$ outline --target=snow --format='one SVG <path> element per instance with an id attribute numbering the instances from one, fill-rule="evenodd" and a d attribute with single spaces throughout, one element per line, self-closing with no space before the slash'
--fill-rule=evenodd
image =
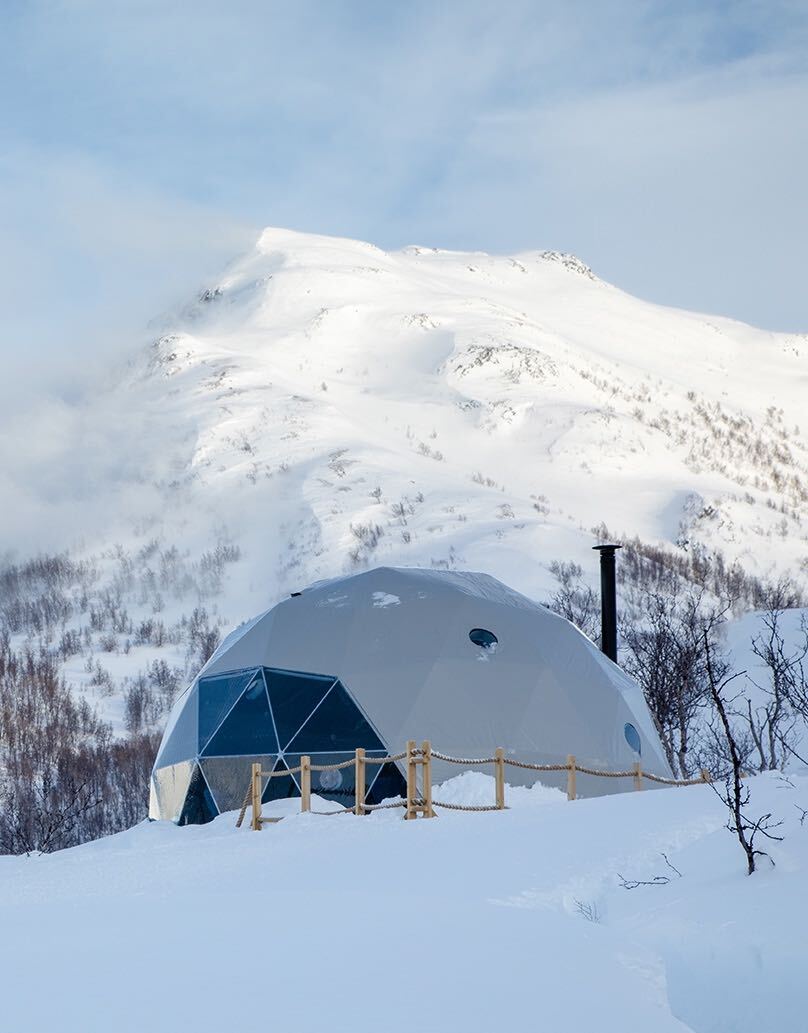
<path id="1" fill-rule="evenodd" d="M 808 1026 L 804 991 L 808 825 L 801 825 L 799 807 L 808 807 L 808 778 L 761 776 L 752 781 L 753 807 L 783 818 L 784 842 L 771 844 L 776 863 L 747 878 L 742 852 L 725 828 L 723 807 L 709 786 L 664 790 L 569 802 L 548 788 L 508 790 L 509 811 L 471 814 L 444 811 L 433 821 L 402 822 L 399 811 L 379 811 L 367 817 L 300 815 L 294 799 L 264 809 L 286 817 L 259 833 L 235 829 L 233 813 L 200 828 L 148 823 L 106 839 L 51 856 L 0 858 L 0 906 L 2 913 L 3 1028 L 28 1033 L 89 1033 L 266 1028 L 317 1032 L 371 1027 L 401 1033 L 417 1025 L 428 1032 L 509 1029 L 564 1029 L 609 1033 L 765 1033 L 802 1033 Z M 434 791 L 438 800 L 473 803 L 493 800 L 493 780 L 480 773 L 467 773 Z M 619 879 L 647 880 L 669 875 L 668 884 L 622 889 Z"/>
<path id="2" fill-rule="evenodd" d="M 594 568 L 590 547 L 594 525 L 671 544 L 684 538 L 718 548 L 753 570 L 803 576 L 808 554 L 804 499 L 796 482 L 808 483 L 808 442 L 802 429 L 808 344 L 804 335 L 770 333 L 728 320 L 647 304 L 600 280 L 573 256 L 537 251 L 508 257 L 414 248 L 389 253 L 365 243 L 268 228 L 255 246 L 191 304 L 165 321 L 164 332 L 123 370 L 109 371 L 105 389 L 80 400 L 80 416 L 60 434 L 61 454 L 31 455 L 24 445 L 10 461 L 2 539 L 11 547 L 56 547 L 99 540 L 137 549 L 146 535 L 200 549 L 209 547 L 213 528 L 226 527 L 243 552 L 222 611 L 233 624 L 269 606 L 287 593 L 368 563 L 486 570 L 531 598 L 543 598 L 553 581 L 547 569 L 553 559 L 574 559 Z M 382 535 L 362 541 L 355 534 L 375 525 Z"/>
<path id="3" fill-rule="evenodd" d="M 369 244 L 271 229 L 194 303 L 167 319 L 158 339 L 74 400 L 37 405 L 37 435 L 14 436 L 4 470 L 3 547 L 25 555 L 62 547 L 97 557 L 101 581 L 112 583 L 114 545 L 130 556 L 154 539 L 196 558 L 221 538 L 241 549 L 214 601 L 203 600 L 223 629 L 259 614 L 290 592 L 368 566 L 431 566 L 464 579 L 477 569 L 501 579 L 529 606 L 553 592 L 552 560 L 575 560 L 596 581 L 593 526 L 681 548 L 703 543 L 761 575 L 808 576 L 808 442 L 804 425 L 808 336 L 762 331 L 733 321 L 651 305 L 605 283 L 574 256 L 534 251 L 510 257 L 413 247 L 389 254 Z M 232 813 L 200 828 L 146 823 L 120 835 L 47 857 L 0 857 L 2 1029 L 22 1033 L 267 1029 L 478 1031 L 510 1028 L 632 1033 L 806 1033 L 804 989 L 808 859 L 808 776 L 754 778 L 753 807 L 784 818 L 784 843 L 769 845 L 777 864 L 748 878 L 715 794 L 706 786 L 575 801 L 549 788 L 510 789 L 504 814 L 442 812 L 435 821 L 402 822 L 398 811 L 328 818 L 298 814 L 296 800 L 272 806 L 285 819 L 257 834 L 235 830 Z M 183 665 L 183 649 L 122 646 L 94 656 L 118 683 L 159 657 Z M 125 724 L 121 695 L 93 684 L 83 655 L 67 661 L 64 673 L 119 733 Z M 729 641 L 751 696 L 763 672 L 747 649 L 760 615 L 750 614 L 729 629 Z M 445 802 L 479 804 L 494 800 L 491 778 L 471 771 L 434 791 Z M 195 588 L 187 598 L 166 592 L 167 626 L 202 601 Z M 153 615 L 153 600 L 125 599 L 133 620 Z M 639 881 L 669 875 L 667 884 L 622 889 L 619 876 Z M 338 608 L 346 602 L 335 589 L 321 603 Z M 373 605 L 394 607 L 399 601 L 384 591 Z M 790 639 L 799 629 L 796 611 L 787 621 Z"/>
<path id="4" fill-rule="evenodd" d="M 549 567 L 555 560 L 579 562 L 590 581 L 597 582 L 594 527 L 683 550 L 701 544 L 763 576 L 785 574 L 805 586 L 808 573 L 808 444 L 804 424 L 807 336 L 771 333 L 728 320 L 648 304 L 604 282 L 573 255 L 536 251 L 506 257 L 411 246 L 391 253 L 362 242 L 267 228 L 252 248 L 191 302 L 163 320 L 162 331 L 122 369 L 103 370 L 73 406 L 63 401 L 55 432 L 44 416 L 30 442 L 17 434 L 3 471 L 6 503 L 0 516 L 3 546 L 20 556 L 69 547 L 99 570 L 99 587 L 115 589 L 115 564 L 157 541 L 194 561 L 223 540 L 240 550 L 215 593 L 166 591 L 166 625 L 203 603 L 222 632 L 265 611 L 291 592 L 367 567 L 402 566 L 487 572 L 530 600 L 546 600 L 557 586 Z M 83 655 L 64 668 L 68 679 L 119 733 L 125 727 L 120 685 L 159 656 L 180 667 L 188 661 L 182 652 L 130 650 L 120 634 L 117 652 L 103 652 L 96 634 L 89 648 L 117 685 L 113 696 L 93 683 Z M 153 593 L 137 591 L 123 600 L 133 621 L 155 616 Z M 341 606 L 337 590 L 323 605 Z"/>

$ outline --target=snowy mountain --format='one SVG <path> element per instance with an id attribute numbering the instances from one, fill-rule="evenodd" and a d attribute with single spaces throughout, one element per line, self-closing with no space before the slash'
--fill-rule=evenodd
<path id="1" fill-rule="evenodd" d="M 594 578 L 593 527 L 662 544 L 681 557 L 702 546 L 762 577 L 785 573 L 805 584 L 808 573 L 808 431 L 802 426 L 808 376 L 808 336 L 768 333 L 736 322 L 659 307 L 625 295 L 570 255 L 543 251 L 503 257 L 412 247 L 391 254 L 365 243 L 271 229 L 215 283 L 163 327 L 158 338 L 57 415 L 58 447 L 19 442 L 5 470 L 4 540 L 21 561 L 42 548 L 71 550 L 72 571 L 58 582 L 65 606 L 38 622 L 11 622 L 19 635 L 76 633 L 63 651 L 68 676 L 102 696 L 159 656 L 193 666 L 193 649 L 182 641 L 195 606 L 223 630 L 312 581 L 366 565 L 436 565 L 489 572 L 529 596 L 543 600 L 553 588 L 552 561 L 578 561 Z M 27 592 L 44 591 L 33 572 Z"/>
<path id="2" fill-rule="evenodd" d="M 761 332 L 735 322 L 666 309 L 637 300 L 601 281 L 575 257 L 547 251 L 502 258 L 413 247 L 391 254 L 364 243 L 267 230 L 251 253 L 208 289 L 150 349 L 113 393 L 116 410 L 134 404 L 148 412 L 154 448 L 138 473 L 158 486 L 171 523 L 221 525 L 243 546 L 254 594 L 267 601 L 302 583 L 366 562 L 455 565 L 489 571 L 529 594 L 541 594 L 551 559 L 577 557 L 591 566 L 591 529 L 597 525 L 657 542 L 705 544 L 757 573 L 808 571 L 808 428 L 800 430 L 808 381 L 808 337 Z"/>

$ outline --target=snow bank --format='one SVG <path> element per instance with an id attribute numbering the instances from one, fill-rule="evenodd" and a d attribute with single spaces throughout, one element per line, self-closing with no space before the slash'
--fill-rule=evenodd
<path id="1" fill-rule="evenodd" d="M 726 1033 L 798 1033 L 808 1027 L 803 991 L 808 825 L 801 825 L 799 807 L 808 807 L 808 779 L 755 778 L 752 803 L 784 818 L 784 841 L 771 850 L 778 864 L 747 879 L 741 852 L 723 825 L 722 806 L 708 786 L 568 802 L 545 787 L 509 791 L 509 811 L 483 814 L 444 812 L 434 821 L 402 822 L 399 810 L 325 818 L 297 813 L 298 800 L 272 805 L 285 819 L 257 834 L 235 828 L 231 813 L 202 828 L 153 823 L 58 855 L 0 859 L 0 906 L 2 913 L 3 1028 L 18 1033 L 289 1029 L 302 1033 L 356 1029 L 452 1031 L 559 1029 L 597 1033 Z M 474 803 L 494 795 L 490 777 L 469 772 L 434 790 L 437 799 Z M 670 875 L 668 884 L 623 890 L 619 878 L 639 880 Z"/>

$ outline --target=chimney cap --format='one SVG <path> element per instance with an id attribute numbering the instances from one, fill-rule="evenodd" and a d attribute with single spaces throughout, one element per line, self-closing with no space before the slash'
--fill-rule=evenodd
<path id="1" fill-rule="evenodd" d="M 600 544 L 602 545 L 592 546 L 593 550 L 602 551 L 612 550 L 613 551 L 622 548 L 623 546 L 619 544 Z"/>

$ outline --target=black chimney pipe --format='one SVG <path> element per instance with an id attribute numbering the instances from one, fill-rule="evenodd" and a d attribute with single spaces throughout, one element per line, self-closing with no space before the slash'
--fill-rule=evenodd
<path id="1" fill-rule="evenodd" d="M 616 591 L 615 552 L 622 546 L 611 544 L 603 544 L 592 548 L 600 553 L 601 597 L 601 651 L 617 664 L 617 614 Z"/>

